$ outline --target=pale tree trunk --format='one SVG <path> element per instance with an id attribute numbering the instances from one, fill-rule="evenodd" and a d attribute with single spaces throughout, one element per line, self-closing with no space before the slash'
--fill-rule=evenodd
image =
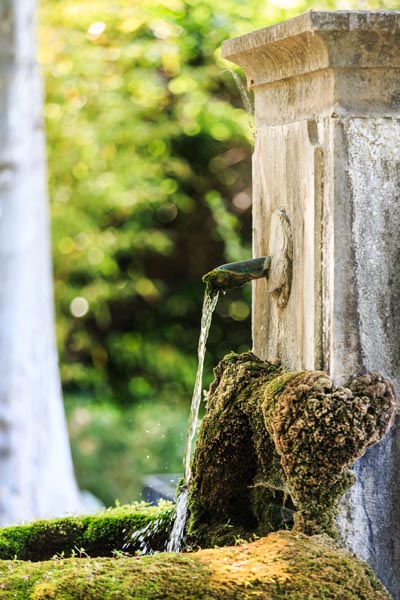
<path id="1" fill-rule="evenodd" d="M 0 524 L 79 510 L 80 500 L 74 476 L 63 409 L 55 341 L 47 191 L 41 84 L 35 57 L 36 48 L 34 22 L 35 0 L 0 0 Z"/>

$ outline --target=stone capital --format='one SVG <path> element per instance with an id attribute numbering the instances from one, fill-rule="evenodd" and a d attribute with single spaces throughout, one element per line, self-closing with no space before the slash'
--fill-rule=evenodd
<path id="1" fill-rule="evenodd" d="M 270 124 L 288 122 L 298 118 L 307 118 L 335 113 L 339 115 L 376 116 L 388 116 L 399 113 L 400 103 L 400 11 L 350 11 L 311 11 L 282 23 L 261 29 L 225 42 L 222 49 L 222 57 L 244 68 L 250 88 L 262 88 L 262 100 L 273 107 L 267 119 Z"/>

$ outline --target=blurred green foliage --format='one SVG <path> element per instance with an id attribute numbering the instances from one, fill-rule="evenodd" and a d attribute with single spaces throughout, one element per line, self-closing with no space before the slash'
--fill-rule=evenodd
<path id="1" fill-rule="evenodd" d="M 80 483 L 109 503 L 117 497 L 124 502 L 138 496 L 143 472 L 180 471 L 185 429 L 194 379 L 203 287 L 201 276 L 219 264 L 250 257 L 252 117 L 246 113 L 228 64 L 219 57 L 222 40 L 288 18 L 312 7 L 335 8 L 335 2 L 284 1 L 226 0 L 220 3 L 208 0 L 42 0 L 40 12 L 40 60 L 45 76 L 50 196 L 52 204 L 56 310 L 62 380 L 66 397 L 76 469 Z M 211 378 L 211 369 L 226 352 L 247 350 L 250 345 L 250 286 L 220 300 L 210 337 L 205 386 Z"/>
<path id="2" fill-rule="evenodd" d="M 78 398 L 68 400 L 67 407 L 70 434 L 74 453 L 76 475 L 82 487 L 89 490 L 104 502 L 107 507 L 113 505 L 116 499 L 124 498 L 131 500 L 140 497 L 143 475 L 153 473 L 164 473 L 179 472 L 182 468 L 182 451 L 187 421 L 187 411 L 182 407 L 172 408 L 156 402 L 141 404 L 123 410 L 109 402 L 88 404 Z"/>

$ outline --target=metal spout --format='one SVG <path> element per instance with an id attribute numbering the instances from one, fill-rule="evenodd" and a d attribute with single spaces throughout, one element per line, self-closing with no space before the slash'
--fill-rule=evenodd
<path id="1" fill-rule="evenodd" d="M 262 278 L 268 276 L 271 263 L 271 257 L 265 256 L 260 258 L 237 262 L 229 263 L 220 266 L 203 276 L 202 280 L 206 283 L 206 290 L 211 294 L 226 290 L 240 287 L 245 283 L 252 280 Z"/>

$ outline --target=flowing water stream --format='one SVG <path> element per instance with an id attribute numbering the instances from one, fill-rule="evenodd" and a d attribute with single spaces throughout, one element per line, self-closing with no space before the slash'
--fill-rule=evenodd
<path id="1" fill-rule="evenodd" d="M 204 361 L 206 349 L 206 344 L 212 319 L 212 316 L 218 300 L 218 291 L 210 293 L 206 290 L 204 298 L 201 321 L 201 327 L 198 348 L 198 366 L 192 399 L 183 464 L 184 470 L 183 481 L 179 489 L 177 500 L 175 521 L 167 547 L 167 551 L 179 552 L 182 547 L 184 535 L 184 530 L 187 516 L 188 492 L 188 487 L 191 476 L 191 462 L 192 446 L 198 423 L 198 416 L 202 394 L 202 385 Z"/>
<path id="2" fill-rule="evenodd" d="M 254 115 L 254 109 L 252 101 L 251 96 L 247 87 L 240 76 L 235 70 L 231 69 L 226 69 L 231 75 L 234 80 L 240 94 L 243 104 L 245 110 L 248 115 Z"/>
<path id="3" fill-rule="evenodd" d="M 183 545 L 185 525 L 187 520 L 189 483 L 191 476 L 191 464 L 192 448 L 198 424 L 198 416 L 202 394 L 203 369 L 206 350 L 206 345 L 213 315 L 218 300 L 219 292 L 217 288 L 207 286 L 204 298 L 201 321 L 201 327 L 198 348 L 198 366 L 192 399 L 183 463 L 183 480 L 178 492 L 175 518 L 169 541 L 166 550 L 172 552 L 179 552 Z M 228 69 L 232 76 L 239 90 L 246 112 L 250 115 L 254 114 L 250 93 L 246 88 L 238 73 L 232 69 Z M 141 530 L 134 536 L 141 541 L 146 539 L 147 530 Z M 230 286 L 225 281 L 220 290 Z M 145 554 L 148 549 L 144 546 L 142 550 Z M 250 129 L 254 129 L 251 122 Z"/>
<path id="4" fill-rule="evenodd" d="M 254 112 L 254 106 L 253 93 L 252 91 L 243 80 L 239 73 L 232 69 L 228 69 L 225 71 L 229 72 L 233 79 L 240 94 L 243 106 L 247 114 L 249 119 L 248 123 L 250 132 L 252 133 L 253 137 L 255 137 Z"/>

